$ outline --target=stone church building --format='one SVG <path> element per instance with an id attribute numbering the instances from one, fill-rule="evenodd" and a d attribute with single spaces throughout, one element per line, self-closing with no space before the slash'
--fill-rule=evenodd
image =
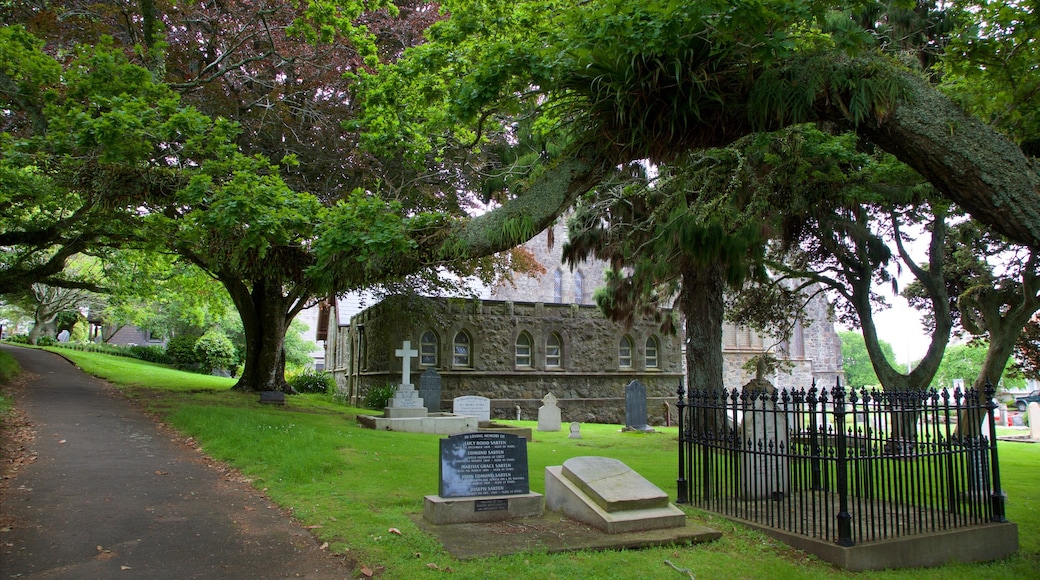
<path id="1" fill-rule="evenodd" d="M 365 309 L 342 298 L 330 306 L 319 324 L 319 338 L 325 338 L 325 370 L 333 373 L 343 396 L 358 406 L 369 387 L 400 383 L 402 361 L 393 354 L 407 340 L 419 354 L 412 362 L 412 383 L 419 384 L 419 374 L 432 367 L 441 376 L 441 410 L 450 411 L 454 397 L 477 394 L 492 399 L 492 418 L 535 418 L 543 397 L 550 392 L 557 398 L 564 421 L 624 424 L 624 388 L 635 379 L 647 386 L 649 424 L 664 424 L 668 410 L 674 419 L 677 386 L 684 375 L 684 356 L 681 337 L 660 333 L 658 321 L 640 320 L 627 329 L 606 319 L 594 304 L 593 291 L 602 282 L 606 263 L 590 261 L 571 269 L 561 264 L 561 248 L 567 229 L 561 223 L 554 227 L 552 248 L 546 231 L 525 246 L 547 270 L 539 277 L 524 277 L 489 290 L 480 299 L 406 296 L 391 296 Z M 778 345 L 748 329 L 727 324 L 724 330 L 724 367 L 726 388 L 739 388 L 753 377 L 741 367 L 753 357 L 769 349 L 792 362 L 792 370 L 770 378 L 779 387 L 808 387 L 814 379 L 831 383 L 841 375 L 841 342 L 827 316 L 828 304 L 821 298 L 810 303 L 811 326 L 797 328 L 788 344 Z"/>

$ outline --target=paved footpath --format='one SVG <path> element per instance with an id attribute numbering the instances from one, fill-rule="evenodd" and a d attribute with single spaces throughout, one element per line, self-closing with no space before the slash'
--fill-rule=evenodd
<path id="1" fill-rule="evenodd" d="M 312 536 L 248 486 L 209 466 L 198 453 L 183 445 L 105 383 L 89 376 L 55 353 L 5 346 L 1 347 L 14 356 L 31 380 L 17 400 L 37 432 L 33 446 L 39 457 L 12 480 L 2 510 L 14 526 L 0 534 L 0 580 L 12 578 L 128 579 L 135 578 L 161 579 L 218 578 L 241 579 L 291 578 L 349 578 L 347 567 L 321 551 Z"/>

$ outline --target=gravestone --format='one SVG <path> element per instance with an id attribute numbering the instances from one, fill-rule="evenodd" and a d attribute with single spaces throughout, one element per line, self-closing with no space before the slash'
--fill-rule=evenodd
<path id="1" fill-rule="evenodd" d="M 411 348 L 410 341 L 403 341 L 403 349 L 396 349 L 395 354 L 402 359 L 402 377 L 401 382 L 384 411 L 385 417 L 391 419 L 424 417 L 428 414 L 423 401 L 419 396 L 414 386 L 410 381 L 411 359 L 418 356 L 418 352 Z"/>
<path id="2" fill-rule="evenodd" d="M 744 497 L 750 499 L 766 498 L 780 500 L 789 492 L 788 455 L 790 453 L 788 419 L 784 413 L 778 411 L 768 392 L 762 391 L 753 391 L 751 408 L 744 412 L 741 428 L 741 440 L 746 449 L 743 455 L 742 486 Z M 769 384 L 770 389 L 776 389 Z"/>
<path id="3" fill-rule="evenodd" d="M 557 399 L 552 393 L 548 393 L 542 400 L 543 404 L 539 409 L 538 418 L 538 431 L 554 432 L 561 430 L 561 411 L 557 405 Z"/>
<path id="4" fill-rule="evenodd" d="M 426 408 L 429 413 L 440 413 L 440 406 L 442 379 L 437 370 L 431 367 L 426 369 L 419 378 L 419 396 L 423 401 Z"/>
<path id="5" fill-rule="evenodd" d="M 567 459 L 562 466 L 545 467 L 546 506 L 550 509 L 610 534 L 682 527 L 686 525 L 686 514 L 669 502 L 668 495 L 662 490 L 617 459 L 605 457 L 585 456 Z"/>
<path id="6" fill-rule="evenodd" d="M 541 516 L 543 508 L 542 495 L 530 492 L 526 439 L 517 435 L 491 432 L 475 432 L 455 435 L 440 440 L 439 496 L 426 496 L 424 504 L 424 518 L 436 524 L 494 521 L 524 517 Z"/>
<path id="7" fill-rule="evenodd" d="M 654 430 L 647 425 L 647 393 L 646 386 L 637 380 L 633 380 L 625 389 L 625 405 L 626 423 L 625 430 L 632 430 L 649 432 Z"/>
<path id="8" fill-rule="evenodd" d="M 440 478 L 439 493 L 441 497 L 455 497 L 522 494 L 530 492 L 529 484 L 526 439 L 515 435 L 500 433 L 477 432 L 451 436 L 440 440 Z"/>
<path id="9" fill-rule="evenodd" d="M 580 430 L 580 424 L 577 422 L 571 422 L 569 429 L 570 432 L 569 437 L 571 439 L 581 439 L 582 437 Z"/>
<path id="10" fill-rule="evenodd" d="M 1040 441 L 1040 403 L 1034 402 L 1030 402 L 1027 408 L 1030 437 L 1033 441 Z"/>
<path id="11" fill-rule="evenodd" d="M 457 397 L 453 401 L 453 413 L 459 415 L 476 417 L 480 421 L 490 421 L 491 405 L 490 398 L 479 396 L 470 395 Z"/>
<path id="12" fill-rule="evenodd" d="M 285 392 L 269 390 L 271 391 L 260 391 L 260 398 L 259 402 L 262 404 L 266 404 L 285 405 Z"/>

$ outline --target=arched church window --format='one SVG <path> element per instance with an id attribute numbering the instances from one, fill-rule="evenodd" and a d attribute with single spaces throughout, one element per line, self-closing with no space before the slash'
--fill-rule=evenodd
<path id="1" fill-rule="evenodd" d="M 659 344 L 656 338 L 652 336 L 647 338 L 645 348 L 645 368 L 658 368 L 659 364 Z"/>
<path id="2" fill-rule="evenodd" d="M 532 359 L 532 337 L 526 331 L 522 331 L 518 336 L 515 343 L 515 365 L 518 367 L 530 367 Z"/>
<path id="3" fill-rule="evenodd" d="M 457 333 L 453 340 L 453 366 L 458 367 L 472 367 L 472 342 L 470 336 L 466 331 L 462 330 Z"/>
<path id="4" fill-rule="evenodd" d="M 427 330 L 422 335 L 420 341 L 420 366 L 433 367 L 437 366 L 438 352 L 438 342 L 436 333 L 431 330 Z"/>
<path id="5" fill-rule="evenodd" d="M 631 338 L 627 335 L 622 337 L 619 343 L 618 356 L 618 363 L 621 368 L 632 368 L 633 342 Z"/>
<path id="6" fill-rule="evenodd" d="M 546 340 L 545 363 L 546 368 L 558 368 L 562 366 L 562 338 L 556 333 L 551 333 Z"/>
<path id="7" fill-rule="evenodd" d="M 574 303 L 580 304 L 584 302 L 584 275 L 578 270 L 574 275 L 575 291 L 574 289 L 575 294 Z"/>

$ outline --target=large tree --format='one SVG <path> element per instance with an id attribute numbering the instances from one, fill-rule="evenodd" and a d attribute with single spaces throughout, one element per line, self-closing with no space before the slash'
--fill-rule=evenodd
<path id="1" fill-rule="evenodd" d="M 828 122 L 850 129 L 899 158 L 928 179 L 940 193 L 1013 240 L 1034 247 L 1040 245 L 1040 176 L 1015 140 L 997 132 L 953 103 L 917 72 L 904 67 L 851 14 L 828 2 L 690 3 L 601 1 L 587 2 L 444 2 L 450 18 L 428 29 L 428 43 L 404 53 L 398 63 L 357 71 L 367 75 L 363 93 L 345 92 L 351 103 L 364 102 L 366 114 L 349 126 L 401 176 L 388 190 L 409 202 L 396 205 L 374 195 L 382 191 L 373 184 L 365 189 L 380 207 L 397 212 L 402 228 L 370 228 L 353 237 L 348 230 L 369 215 L 386 215 L 363 204 L 316 229 L 317 240 L 324 240 L 308 271 L 318 274 L 314 282 L 343 288 L 396 279 L 427 268 L 504 249 L 536 233 L 617 166 L 641 158 L 665 163 L 701 148 L 724 146 L 743 136 L 802 122 Z M 191 184 L 158 180 L 152 167 L 122 163 L 117 171 L 91 171 L 91 183 L 109 190 L 117 183 L 134 193 L 177 193 L 239 195 L 250 182 L 270 191 L 301 191 L 288 170 L 294 157 L 268 154 L 269 161 L 248 163 L 248 155 L 225 165 L 225 172 L 197 172 L 194 166 L 178 166 L 179 173 L 195 173 Z M 499 194 L 502 207 L 472 220 L 464 215 L 456 193 L 480 180 L 488 166 L 489 143 L 514 143 L 517 125 L 530 120 L 543 141 L 555 144 L 524 167 L 514 167 L 513 187 Z M 312 39 L 356 38 L 363 5 L 319 1 L 306 4 L 303 14 L 280 32 L 313 32 Z M 282 301 L 283 317 L 294 308 L 273 290 L 282 280 L 266 279 L 249 290 L 253 306 Z M 207 47 L 201 70 L 234 62 L 234 70 L 251 70 L 248 62 L 227 58 L 220 44 Z M 244 74 L 241 87 L 277 84 L 297 76 Z M 350 251 L 386 242 L 391 254 L 367 253 L 362 269 Z M 231 26 L 220 18 L 203 23 L 185 38 L 206 37 L 206 28 Z M 271 99 L 254 99 L 258 118 L 276 109 Z M 294 139 L 282 132 L 265 141 L 275 148 Z M 252 47 L 273 46 L 263 35 L 248 35 Z M 293 64 L 295 55 L 274 49 L 265 53 Z M 243 121 L 242 141 L 262 135 Z M 16 93 L 35 112 L 32 90 Z M 160 74 L 162 59 L 149 58 L 150 69 Z M 288 256 L 297 257 L 298 244 L 289 243 Z M 251 30 L 278 30 L 261 22 Z M 349 187 L 339 192 L 347 208 Z M 293 213 L 311 203 L 301 198 Z M 329 93 L 310 93 L 319 100 Z"/>

